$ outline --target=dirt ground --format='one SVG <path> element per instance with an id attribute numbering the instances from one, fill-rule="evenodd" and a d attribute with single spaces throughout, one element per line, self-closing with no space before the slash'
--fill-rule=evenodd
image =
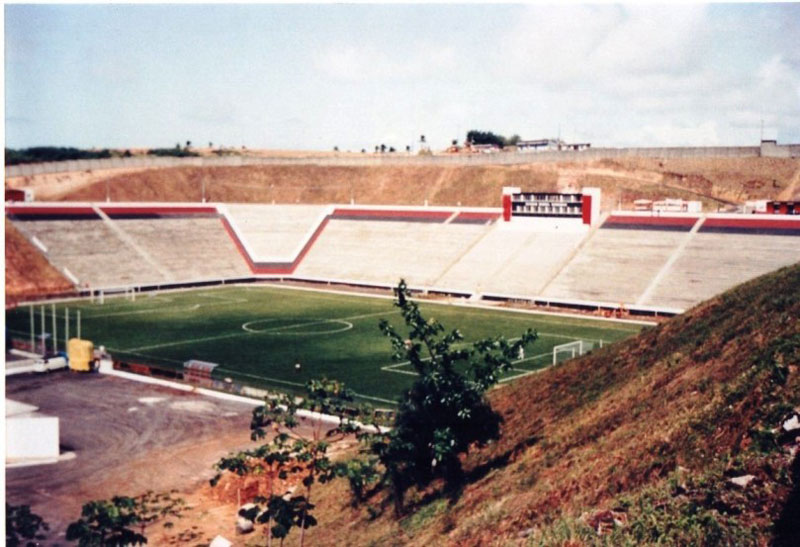
<path id="1" fill-rule="evenodd" d="M 110 498 L 115 495 L 136 496 L 148 491 L 165 492 L 175 489 L 196 509 L 191 510 L 192 518 L 176 522 L 170 533 L 175 536 L 186 531 L 194 532 L 198 543 L 219 535 L 232 536 L 235 504 L 226 507 L 209 496 L 207 481 L 214 473 L 211 465 L 228 452 L 249 446 L 249 424 L 252 406 L 209 398 L 198 395 L 97 374 L 83 375 L 67 372 L 59 372 L 46 375 L 20 375 L 7 377 L 6 398 L 38 406 L 42 414 L 59 417 L 62 452 L 74 452 L 75 458 L 54 464 L 6 468 L 6 499 L 13 505 L 27 504 L 50 524 L 50 533 L 45 545 L 63 545 L 66 526 L 79 517 L 82 504 L 90 500 Z M 167 535 L 162 535 L 153 545 L 168 544 Z M 187 497 L 183 492 L 198 492 Z"/>
<path id="2" fill-rule="evenodd" d="M 125 168 L 127 169 L 93 170 L 58 173 L 51 173 L 31 176 L 9 177 L 6 182 L 6 186 L 12 188 L 32 188 L 34 192 L 34 199 L 38 201 L 56 201 L 83 187 L 108 179 L 114 176 L 134 173 L 146 170 L 146 168 Z"/>
<path id="3" fill-rule="evenodd" d="M 26 297 L 71 293 L 74 289 L 72 283 L 50 264 L 41 252 L 30 243 L 14 226 L 9 220 L 5 218 L 5 274 L 6 306 Z"/>
<path id="4" fill-rule="evenodd" d="M 107 499 L 117 495 L 134 497 L 150 491 L 162 493 L 178 490 L 172 495 L 188 503 L 181 517 L 164 519 L 149 525 L 145 531 L 149 545 L 207 545 L 219 534 L 240 546 L 252 541 L 260 532 L 236 537 L 235 519 L 239 503 L 249 502 L 253 496 L 264 493 L 264 483 L 252 478 L 240 479 L 228 473 L 213 489 L 208 482 L 214 475 L 213 464 L 226 454 L 256 445 L 248 439 L 252 405 L 222 400 L 99 374 L 83 375 L 64 371 L 42 375 L 15 375 L 6 378 L 6 398 L 38 406 L 41 414 L 60 417 L 61 454 L 74 453 L 74 457 L 55 464 L 6 468 L 6 500 L 13 505 L 25 504 L 49 523 L 50 531 L 43 545 L 67 545 L 64 535 L 68 524 L 79 518 L 82 505 L 90 500 Z M 333 446 L 329 452 L 333 457 L 350 446 L 354 441 Z M 291 477 L 275 490 L 292 488 L 299 479 Z M 301 420 L 300 432 L 307 432 Z"/>

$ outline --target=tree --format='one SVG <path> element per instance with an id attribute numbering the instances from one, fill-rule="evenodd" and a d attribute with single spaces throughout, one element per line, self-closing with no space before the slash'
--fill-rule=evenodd
<path id="1" fill-rule="evenodd" d="M 463 483 L 463 473 L 459 456 L 475 444 L 481 444 L 498 437 L 501 417 L 492 410 L 484 395 L 487 389 L 498 382 L 500 372 L 511 368 L 511 361 L 519 356 L 519 351 L 538 337 L 530 328 L 513 342 L 497 337 L 480 340 L 467 347 L 456 347 L 464 338 L 458 328 L 449 332 L 435 319 L 424 318 L 417 304 L 411 300 L 405 281 L 401 280 L 395 291 L 395 306 L 401 310 L 407 332 L 403 335 L 384 319 L 380 323 L 380 329 L 392 342 L 394 360 L 410 362 L 418 376 L 411 388 L 403 393 L 391 431 L 370 436 L 371 449 L 385 468 L 385 480 L 392 486 L 396 515 L 402 513 L 404 492 L 412 485 L 423 487 L 439 477 L 444 480 L 446 490 L 454 495 Z"/>
<path id="2" fill-rule="evenodd" d="M 6 502 L 6 543 L 7 547 L 32 547 L 39 544 L 39 541 L 45 539 L 45 535 L 41 532 L 49 531 L 49 525 L 38 515 L 31 512 L 29 505 L 12 506 Z"/>
<path id="3" fill-rule="evenodd" d="M 466 141 L 475 144 L 488 144 L 497 146 L 502 149 L 505 145 L 505 138 L 501 135 L 497 135 L 489 131 L 470 130 L 467 134 Z"/>
<path id="4" fill-rule="evenodd" d="M 66 539 L 70 541 L 77 541 L 80 547 L 104 547 L 108 546 L 121 547 L 129 545 L 138 545 L 147 543 L 147 537 L 131 528 L 142 523 L 137 510 L 137 504 L 135 498 L 116 496 L 109 500 L 91 501 L 83 505 L 80 519 L 70 524 L 67 529 Z"/>
<path id="5" fill-rule="evenodd" d="M 179 518 L 186 505 L 183 499 L 173 497 L 174 492 L 157 494 L 151 491 L 136 497 L 115 496 L 110 500 L 99 500 L 91 501 L 83 505 L 81 518 L 69 525 L 66 534 L 66 540 L 77 541 L 80 547 L 94 547 L 139 545 L 147 543 L 145 532 L 146 527 L 159 519 L 170 516 Z"/>
<path id="6" fill-rule="evenodd" d="M 270 543 L 272 538 L 285 538 L 293 526 L 301 529 L 300 546 L 304 544 L 305 530 L 317 523 L 310 511 L 315 507 L 310 502 L 314 482 L 326 482 L 338 476 L 335 468 L 327 455 L 329 444 L 358 431 L 359 427 L 353 420 L 365 411 L 354 404 L 354 394 L 337 380 L 310 380 L 306 385 L 306 395 L 300 400 L 286 394 L 265 398 L 265 404 L 254 409 L 250 427 L 252 440 L 265 440 L 269 432 L 274 434 L 273 440 L 257 448 L 240 452 L 221 459 L 215 466 L 218 473 L 211 481 L 212 486 L 216 485 L 224 471 L 229 471 L 241 476 L 248 474 L 265 474 L 268 481 L 268 497 L 254 500 L 258 508 L 258 521 L 267 525 Z M 321 419 L 313 421 L 307 434 L 298 430 L 297 411 L 301 409 L 337 417 L 339 423 L 324 431 Z M 274 492 L 273 485 L 276 478 L 286 479 L 290 474 L 301 476 L 306 495 L 286 499 L 288 495 Z"/>
<path id="7" fill-rule="evenodd" d="M 335 465 L 335 470 L 336 476 L 346 478 L 349 484 L 352 496 L 351 504 L 354 508 L 365 499 L 365 490 L 368 485 L 379 480 L 380 474 L 376 466 L 377 459 L 373 457 L 374 458 L 362 459 L 355 458 L 347 461 L 339 462 Z"/>

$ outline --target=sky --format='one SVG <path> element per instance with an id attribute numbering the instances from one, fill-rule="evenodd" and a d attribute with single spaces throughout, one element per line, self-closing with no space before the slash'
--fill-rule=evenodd
<path id="1" fill-rule="evenodd" d="M 376 145 L 418 148 L 420 134 L 435 148 L 443 148 L 473 129 L 533 139 L 559 136 L 569 142 L 591 142 L 594 147 L 651 146 L 754 146 L 762 138 L 800 144 L 800 4 L 578 5 L 425 4 L 215 5 L 203 4 L 143 5 L 4 5 L 5 140 L 8 148 L 44 145 L 108 148 L 172 147 L 177 143 L 255 148 L 372 151 Z"/>

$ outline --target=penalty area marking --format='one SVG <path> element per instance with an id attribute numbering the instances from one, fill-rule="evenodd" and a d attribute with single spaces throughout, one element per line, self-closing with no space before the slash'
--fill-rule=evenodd
<path id="1" fill-rule="evenodd" d="M 418 372 L 406 370 L 401 370 L 400 367 L 404 367 L 410 364 L 410 360 L 398 363 L 392 364 L 381 367 L 380 370 L 394 373 L 414 376 L 418 376 Z M 528 370 L 512 367 L 512 371 L 519 371 L 522 373 L 500 380 L 501 382 L 506 381 L 533 373 L 543 369 Z M 552 356 L 552 352 L 548 352 L 512 361 L 512 365 L 514 365 L 543 357 Z M 431 358 L 424 358 L 423 360 L 427 361 Z"/>

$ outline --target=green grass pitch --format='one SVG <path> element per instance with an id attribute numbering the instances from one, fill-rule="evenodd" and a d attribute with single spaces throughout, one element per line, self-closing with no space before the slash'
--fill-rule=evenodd
<path id="1" fill-rule="evenodd" d="M 106 348 L 116 360 L 180 367 L 188 358 L 218 363 L 214 378 L 232 378 L 255 386 L 293 389 L 313 378 L 326 377 L 341 380 L 360 395 L 378 402 L 391 402 L 413 381 L 413 372 L 407 364 L 392 362 L 390 343 L 378 330 L 379 319 L 385 318 L 399 328 L 403 322 L 391 299 L 260 285 L 136 295 L 136 301 L 107 297 L 103 305 L 85 300 L 56 304 L 56 327 L 60 350 L 64 347 L 66 307 L 69 311 L 71 338 L 77 334 L 76 311 L 81 310 L 82 337 Z M 423 302 L 419 303 L 425 316 L 437 318 L 447 329 L 459 328 L 468 342 L 489 336 L 517 337 L 528 327 L 539 332 L 539 339 L 525 350 L 525 355 L 503 379 L 508 380 L 552 364 L 552 346 L 579 339 L 611 343 L 637 333 L 642 326 L 634 324 Z M 25 340 L 30 336 L 30 308 L 25 306 L 7 312 L 7 335 Z M 41 333 L 41 306 L 34 306 L 35 335 Z M 45 305 L 45 331 L 52 331 L 51 305 Z"/>

